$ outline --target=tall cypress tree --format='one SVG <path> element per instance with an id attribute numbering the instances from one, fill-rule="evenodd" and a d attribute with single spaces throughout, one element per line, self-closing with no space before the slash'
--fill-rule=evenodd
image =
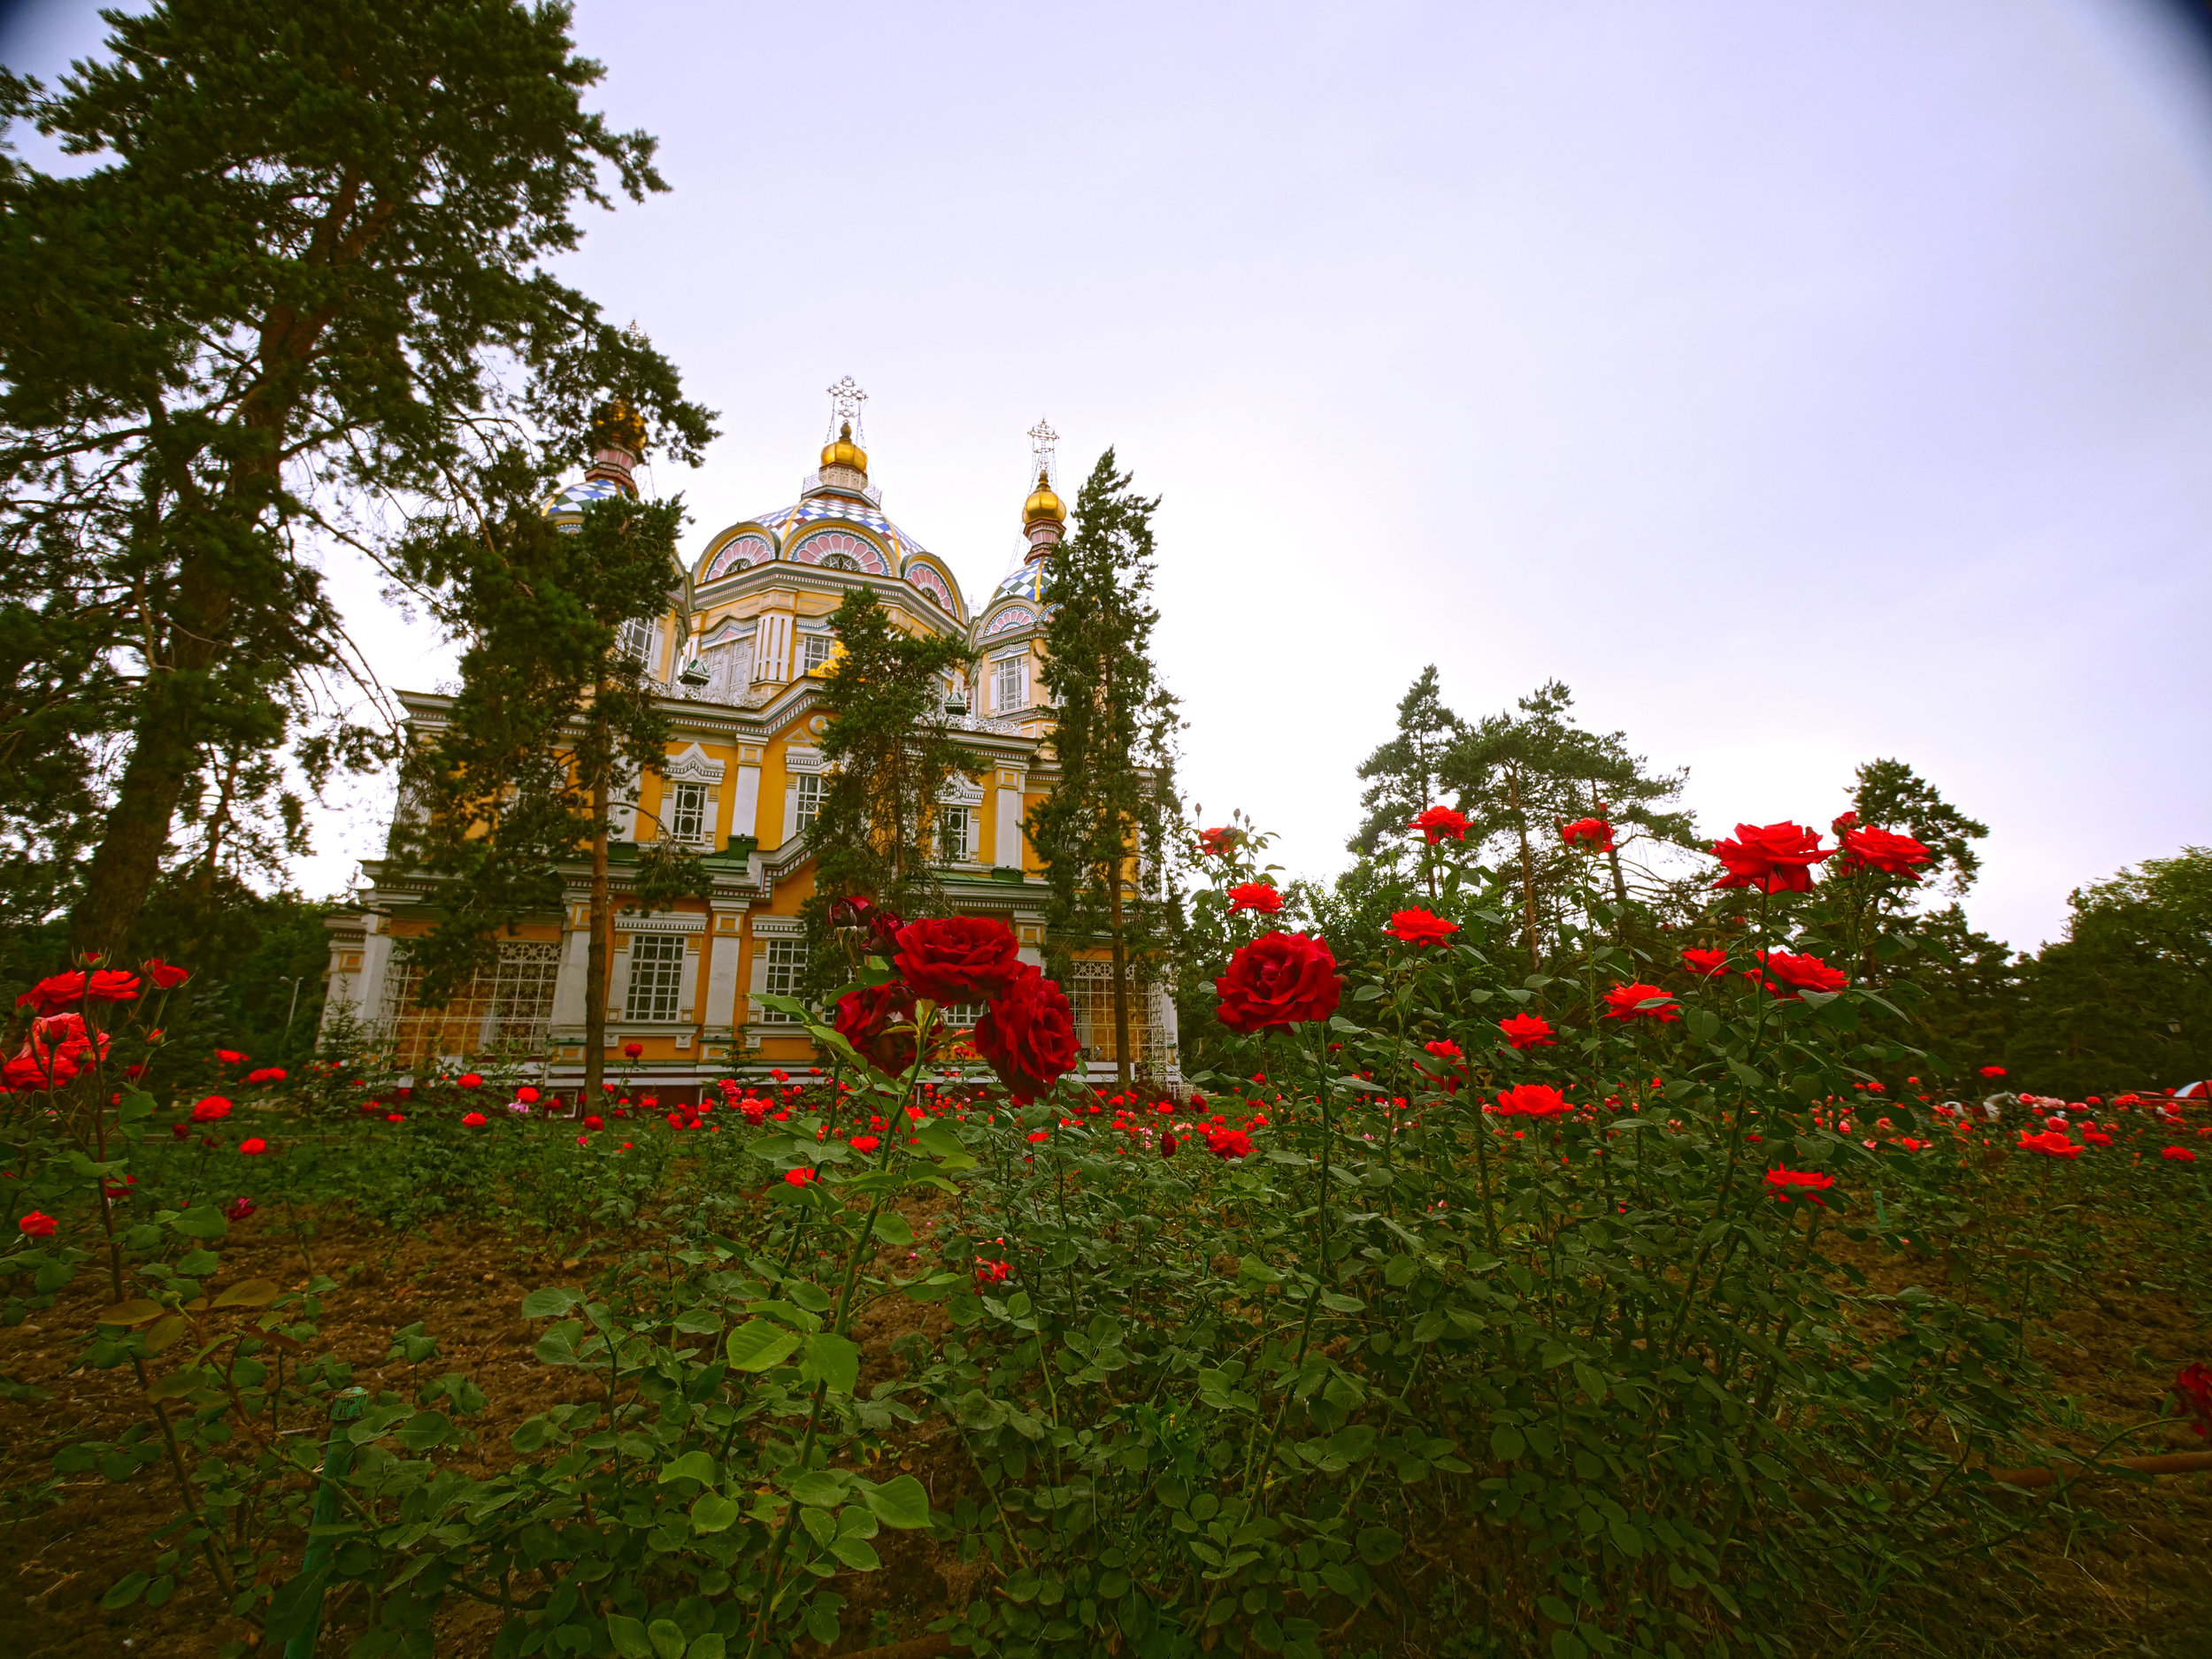
<path id="1" fill-rule="evenodd" d="M 1465 725 L 1440 699 L 1436 666 L 1425 665 L 1398 705 L 1397 730 L 1392 738 L 1378 747 L 1357 769 L 1363 784 L 1361 826 L 1348 843 L 1348 850 L 1397 870 L 1408 848 L 1407 826 L 1415 816 L 1441 797 L 1444 768 L 1453 747 L 1465 736 Z M 1431 897 L 1436 896 L 1432 865 L 1430 871 Z"/>
<path id="2" fill-rule="evenodd" d="M 565 5 L 472 0 L 161 0 L 141 12 L 108 12 L 110 57 L 75 69 L 54 95 L 16 81 L 0 90 L 0 115 L 30 118 L 90 166 L 60 177 L 17 165 L 0 171 L 0 579 L 15 623 L 48 635 L 78 670 L 0 695 L 0 743 L 52 718 L 57 697 L 95 703 L 92 737 L 128 734 L 73 915 L 80 946 L 120 949 L 159 875 L 177 809 L 226 741 L 273 750 L 292 738 L 303 686 L 358 666 L 307 546 L 323 537 L 356 541 L 385 503 L 403 519 L 513 430 L 514 386 L 528 381 L 527 417 L 554 457 L 576 453 L 601 388 L 622 391 L 687 459 L 710 436 L 706 412 L 681 400 L 674 368 L 547 268 L 578 242 L 577 203 L 608 204 L 600 173 L 634 199 L 662 188 L 648 135 L 616 133 L 581 103 L 601 66 L 573 53 Z M 21 549 L 61 544 L 84 557 L 70 584 L 46 583 Z"/>
<path id="3" fill-rule="evenodd" d="M 1054 789 L 1031 813 L 1027 830 L 1051 886 L 1050 924 L 1056 937 L 1070 943 L 1104 940 L 1110 949 L 1118 1075 L 1125 1085 L 1131 1075 L 1129 1003 L 1132 970 L 1156 971 L 1169 947 L 1172 914 L 1164 839 L 1174 810 L 1172 738 L 1180 725 L 1177 700 L 1162 684 L 1149 650 L 1158 613 L 1150 602 L 1155 552 L 1153 518 L 1159 501 L 1137 495 L 1109 448 L 1078 495 L 1075 532 L 1053 552 L 1041 598 L 1048 609 L 1042 680 L 1056 709 L 1052 743 L 1060 777 Z M 1158 890 L 1148 893 L 1140 874 L 1157 872 Z"/>
<path id="4" fill-rule="evenodd" d="M 503 474 L 495 506 L 468 503 L 419 530 L 401 549 L 403 569 L 449 597 L 439 607 L 446 624 L 465 641 L 461 687 L 444 726 L 403 761 L 403 811 L 395 826 L 392 856 L 438 875 L 435 930 L 412 947 L 424 1004 L 441 1007 L 472 974 L 496 960 L 498 938 L 521 918 L 565 908 L 563 865 L 589 855 L 590 926 L 586 1004 L 586 1098 L 596 1099 L 602 1080 L 612 918 L 608 856 L 610 819 L 617 781 L 661 762 L 671 729 L 642 664 L 617 649 L 623 623 L 661 615 L 676 576 L 676 538 L 685 516 L 680 502 L 641 503 L 621 495 L 587 504 L 577 530 L 562 529 L 540 507 L 547 480 L 518 455 Z M 642 872 L 641 904 L 693 888 L 687 861 L 662 856 Z"/>

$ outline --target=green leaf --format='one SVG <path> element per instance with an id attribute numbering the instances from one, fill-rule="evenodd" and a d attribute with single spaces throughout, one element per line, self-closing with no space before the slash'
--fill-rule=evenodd
<path id="1" fill-rule="evenodd" d="M 825 1509 L 834 1509 L 844 1501 L 845 1485 L 835 1476 L 825 1471 L 816 1471 L 801 1474 L 791 1481 L 789 1489 L 794 1498 L 803 1506 Z"/>
<path id="2" fill-rule="evenodd" d="M 154 1112 L 157 1104 L 152 1096 L 138 1089 L 129 1088 L 123 1091 L 118 1104 L 118 1119 L 122 1125 L 129 1126 L 143 1121 Z"/>
<path id="3" fill-rule="evenodd" d="M 895 1248 L 910 1247 L 913 1244 L 915 1236 L 910 1225 L 904 1217 L 894 1211 L 887 1210 L 879 1213 L 875 1219 L 873 1232 L 876 1238 Z"/>
<path id="4" fill-rule="evenodd" d="M 188 1210 L 177 1216 L 170 1224 L 173 1231 L 188 1238 L 204 1240 L 221 1238 L 228 1233 L 229 1224 L 222 1210 L 213 1205 L 203 1205 Z"/>
<path id="5" fill-rule="evenodd" d="M 691 1507 L 690 1517 L 694 1531 L 703 1535 L 726 1531 L 739 1517 L 741 1508 L 734 1501 L 712 1491 L 701 1494 Z"/>
<path id="6" fill-rule="evenodd" d="M 757 999 L 764 1006 L 792 1016 L 803 1021 L 811 1022 L 812 1011 L 803 1002 L 795 999 L 775 994 L 757 994 Z"/>
<path id="7" fill-rule="evenodd" d="M 1370 1566 L 1379 1565 L 1394 1558 L 1403 1548 L 1403 1540 L 1394 1529 L 1379 1526 L 1371 1526 L 1361 1529 L 1356 1537 L 1356 1547 L 1361 1559 Z"/>
<path id="8" fill-rule="evenodd" d="M 797 1333 L 764 1319 L 753 1319 L 731 1333 L 726 1345 L 728 1360 L 733 1369 L 752 1372 L 764 1371 L 786 1362 L 799 1346 L 800 1338 Z"/>
<path id="9" fill-rule="evenodd" d="M 1525 1450 L 1526 1442 L 1519 1429 L 1508 1425 L 1502 1425 L 1493 1430 L 1490 1439 L 1493 1455 L 1502 1462 L 1512 1462 L 1519 1458 Z"/>
<path id="10" fill-rule="evenodd" d="M 841 1536 L 833 1540 L 828 1546 L 830 1552 L 847 1566 L 861 1571 L 873 1571 L 880 1566 L 880 1559 L 871 1544 L 860 1538 Z"/>
<path id="11" fill-rule="evenodd" d="M 931 1122 L 922 1128 L 917 1136 L 917 1142 L 920 1149 L 935 1157 L 943 1158 L 966 1156 L 966 1149 L 951 1125 L 941 1118 Z"/>
<path id="12" fill-rule="evenodd" d="M 145 1298 L 135 1298 L 114 1305 L 104 1310 L 96 1317 L 96 1324 L 128 1328 L 149 1324 L 162 1317 L 165 1310 L 161 1303 Z"/>
<path id="13" fill-rule="evenodd" d="M 101 1599 L 100 1605 L 105 1610 L 118 1610 L 135 1601 L 150 1581 L 150 1576 L 143 1572 L 133 1572 L 114 1585 Z"/>
<path id="14" fill-rule="evenodd" d="M 617 1652 L 624 1659 L 652 1659 L 653 1650 L 648 1638 L 645 1625 L 635 1618 L 618 1614 L 610 1614 L 607 1617 L 608 1634 Z"/>
<path id="15" fill-rule="evenodd" d="M 657 1478 L 659 1484 L 680 1479 L 689 1479 L 711 1486 L 718 1477 L 713 1458 L 703 1450 L 695 1449 L 683 1455 L 663 1468 Z"/>
<path id="16" fill-rule="evenodd" d="M 861 1355 L 858 1346 L 846 1338 L 827 1334 L 817 1334 L 805 1337 L 800 1344 L 803 1375 L 811 1380 L 826 1382 L 833 1392 L 849 1396 L 856 1387 Z"/>
<path id="17" fill-rule="evenodd" d="M 1270 1266 L 1257 1256 L 1248 1256 L 1240 1258 L 1238 1274 L 1239 1279 L 1248 1279 L 1262 1285 L 1282 1283 L 1283 1275 Z"/>
<path id="18" fill-rule="evenodd" d="M 212 1304 L 216 1308 L 265 1306 L 282 1294 L 280 1286 L 270 1279 L 257 1279 L 240 1282 L 227 1288 L 215 1298 Z"/>
<path id="19" fill-rule="evenodd" d="M 563 1287 L 541 1287 L 528 1294 L 522 1303 L 521 1313 L 525 1318 L 558 1317 L 570 1312 L 582 1299 L 578 1292 Z"/>
<path id="20" fill-rule="evenodd" d="M 687 1659 L 726 1659 L 726 1639 L 718 1632 L 709 1631 L 693 1639 L 687 1654 Z"/>
<path id="21" fill-rule="evenodd" d="M 682 1659 L 688 1640 L 680 1628 L 672 1619 L 654 1619 L 646 1628 L 646 1634 L 659 1659 Z"/>
<path id="22" fill-rule="evenodd" d="M 898 1529 L 914 1530 L 927 1526 L 929 1518 L 928 1493 L 918 1479 L 910 1475 L 902 1475 L 880 1486 L 873 1486 L 862 1480 L 856 1482 L 859 1496 L 869 1510 L 885 1524 Z"/>
<path id="23" fill-rule="evenodd" d="M 1331 1291 L 1325 1290 L 1320 1294 L 1319 1300 L 1322 1306 L 1333 1311 L 1347 1313 L 1364 1312 L 1366 1306 L 1358 1298 Z"/>

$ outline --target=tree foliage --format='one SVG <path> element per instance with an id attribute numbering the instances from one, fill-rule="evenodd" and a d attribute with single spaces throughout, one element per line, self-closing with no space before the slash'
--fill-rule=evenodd
<path id="1" fill-rule="evenodd" d="M 575 206 L 662 188 L 647 135 L 614 132 L 581 101 L 602 71 L 572 51 L 568 8 L 495 0 L 341 0 L 309 10 L 283 0 L 169 0 L 139 13 L 110 12 L 109 58 L 79 65 L 54 91 L 12 82 L 5 103 L 90 166 L 63 177 L 13 164 L 0 181 L 0 276 L 12 301 L 0 316 L 1 652 L 46 665 L 0 695 L 0 750 L 44 749 L 47 788 L 74 792 L 105 814 L 75 905 L 79 942 L 113 947 L 127 940 L 158 876 L 180 804 L 222 761 L 291 749 L 312 781 L 334 764 L 368 764 L 382 752 L 373 727 L 349 718 L 345 680 L 370 687 L 316 561 L 319 550 L 345 544 L 379 553 L 386 513 L 450 493 L 525 434 L 545 458 L 576 454 L 603 390 L 620 392 L 688 459 L 710 434 L 706 413 L 681 399 L 672 365 L 546 268 L 579 242 Z M 109 741 L 122 751 L 111 785 L 98 770 Z M 18 829 L 27 860 L 59 852 Z"/>
<path id="2" fill-rule="evenodd" d="M 1042 680 L 1056 710 L 1052 744 L 1058 780 L 1029 817 L 1028 832 L 1050 885 L 1049 930 L 1066 943 L 1104 941 L 1111 950 L 1118 1063 L 1125 1079 L 1131 1062 L 1129 1008 L 1133 985 L 1158 979 L 1171 942 L 1174 914 L 1164 838 L 1174 813 L 1173 737 L 1180 724 L 1177 700 L 1161 680 L 1150 650 L 1158 614 L 1151 601 L 1157 498 L 1140 495 L 1110 448 L 1102 455 L 1078 495 L 1075 530 L 1051 555 L 1041 597 L 1048 611 Z"/>

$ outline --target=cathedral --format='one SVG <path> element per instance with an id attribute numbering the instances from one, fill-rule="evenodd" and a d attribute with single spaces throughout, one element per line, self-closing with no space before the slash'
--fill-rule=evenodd
<path id="1" fill-rule="evenodd" d="M 949 564 L 887 516 L 864 446 L 861 392 L 849 378 L 831 388 L 831 434 L 795 501 L 710 534 L 672 580 L 670 610 L 657 621 L 629 624 L 622 642 L 659 687 L 672 733 L 664 760 L 618 802 L 611 833 L 615 917 L 604 1037 L 610 1072 L 678 1096 L 723 1076 L 815 1063 L 803 1027 L 759 1001 L 763 994 L 795 995 L 808 946 L 799 912 L 815 881 L 807 833 L 822 795 L 822 680 L 837 657 L 829 618 L 849 590 L 872 587 L 900 626 L 966 641 L 972 671 L 947 686 L 947 711 L 980 769 L 952 779 L 939 803 L 940 873 L 954 911 L 1004 919 L 1031 962 L 1042 964 L 1044 879 L 1023 829 L 1028 812 L 1055 786 L 1051 715 L 1040 673 L 1046 615 L 1039 595 L 1067 517 L 1053 485 L 1055 434 L 1041 422 L 1032 433 L 1031 488 L 1019 507 L 1020 547 L 1010 571 L 980 604 L 971 604 Z M 530 1067 L 551 1087 L 573 1087 L 584 1077 L 589 866 L 582 854 L 565 870 L 566 910 L 521 925 L 500 942 L 498 964 L 441 1010 L 419 1007 L 403 941 L 431 929 L 436 878 L 388 862 L 366 862 L 356 908 L 333 918 L 326 1026 L 347 1021 L 392 1053 L 404 1071 L 502 1058 Z M 712 883 L 710 897 L 654 913 L 626 909 L 641 846 L 670 838 L 696 852 Z M 642 431 L 616 427 L 582 479 L 546 503 L 556 522 L 580 523 L 584 504 L 619 491 L 634 496 Z M 1079 957 L 1069 992 L 1089 1069 L 1110 1075 L 1117 1058 L 1107 964 Z M 1132 1064 L 1166 1081 L 1178 1074 L 1172 1001 L 1156 989 L 1132 998 Z M 434 733 L 451 703 L 447 695 L 399 693 L 411 730 Z"/>

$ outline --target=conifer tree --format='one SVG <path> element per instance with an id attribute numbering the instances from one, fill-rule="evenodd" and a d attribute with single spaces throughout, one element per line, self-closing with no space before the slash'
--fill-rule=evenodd
<path id="1" fill-rule="evenodd" d="M 178 808 L 223 741 L 272 751 L 291 740 L 315 682 L 361 668 L 309 550 L 320 541 L 363 543 L 378 510 L 441 495 L 526 417 L 552 457 L 576 453 L 602 388 L 621 391 L 685 459 L 710 436 L 706 412 L 681 400 L 674 368 L 547 268 L 578 242 L 577 203 L 608 204 L 600 173 L 634 199 L 661 188 L 649 136 L 614 132 L 580 100 L 602 70 L 573 52 L 567 7 L 499 0 L 162 0 L 141 12 L 108 12 L 110 58 L 77 67 L 53 94 L 19 81 L 0 88 L 0 116 L 33 119 L 84 165 L 59 176 L 17 164 L 0 171 L 0 571 L 10 633 L 39 634 L 33 656 L 74 666 L 0 695 L 0 742 L 51 728 L 58 704 L 98 717 L 75 741 L 126 741 L 74 911 L 80 946 L 120 949 L 160 873 Z M 375 746 L 342 720 L 321 750 L 365 762 Z M 65 580 L 33 548 L 77 555 Z"/>
<path id="2" fill-rule="evenodd" d="M 448 595 L 440 615 L 465 641 L 461 685 L 444 726 L 403 761 L 403 811 L 394 828 L 392 856 L 438 876 L 435 929 L 411 950 L 422 970 L 419 997 L 426 1006 L 442 1006 L 474 972 L 496 962 L 498 938 L 520 919 L 565 909 L 564 866 L 588 852 L 590 884 L 585 1053 L 587 1099 L 597 1099 L 602 1081 L 612 913 L 609 866 L 610 822 L 618 783 L 661 763 L 671 728 L 642 664 L 617 649 L 623 624 L 662 614 L 675 575 L 676 538 L 685 516 L 680 501 L 644 503 L 619 495 L 588 504 L 574 532 L 559 527 L 539 506 L 548 480 L 514 456 L 494 505 L 468 502 L 420 529 L 401 549 L 403 567 L 429 588 Z M 638 902 L 646 907 L 697 886 L 692 862 L 655 844 L 641 870 Z"/>
<path id="3" fill-rule="evenodd" d="M 1972 842 L 1988 837 L 1989 826 L 1965 816 L 1909 765 L 1895 759 L 1877 759 L 1857 767 L 1850 802 L 1862 824 L 1909 835 L 1927 847 L 1933 856 L 1916 872 L 1924 883 L 1939 883 L 1955 897 L 1962 897 L 1978 876 L 1981 860 Z"/>
<path id="4" fill-rule="evenodd" d="M 832 618 L 839 651 L 822 685 L 822 703 L 830 721 L 823 737 L 824 787 L 820 807 L 806 839 L 816 859 L 816 891 L 806 910 L 819 943 L 830 902 L 859 895 L 905 915 L 942 907 L 942 885 L 934 867 L 944 861 L 937 833 L 942 791 L 955 773 L 972 773 L 983 763 L 956 737 L 946 700 L 951 675 L 969 665 L 971 652 L 961 638 L 910 632 L 900 626 L 874 589 L 859 586 L 846 595 Z M 818 949 L 814 956 L 826 974 L 828 961 Z"/>
<path id="5" fill-rule="evenodd" d="M 1173 912 L 1164 840 L 1174 808 L 1172 737 L 1180 725 L 1176 699 L 1161 682 L 1149 651 L 1157 613 L 1151 602 L 1157 499 L 1138 495 L 1109 448 L 1078 495 L 1075 531 L 1052 553 L 1041 597 L 1048 611 L 1041 680 L 1056 707 L 1053 748 L 1059 775 L 1053 790 L 1031 813 L 1027 831 L 1051 884 L 1051 931 L 1064 942 L 1105 940 L 1110 950 L 1118 1077 L 1130 1080 L 1130 998 L 1133 971 L 1155 975 L 1170 943 Z M 1158 872 L 1154 891 L 1147 892 L 1148 872 Z"/>
<path id="6" fill-rule="evenodd" d="M 1396 733 L 1373 751 L 1357 770 L 1365 787 L 1361 798 L 1363 819 L 1347 849 L 1365 859 L 1379 860 L 1396 869 L 1410 847 L 1406 828 L 1413 818 L 1442 797 L 1442 770 L 1453 747 L 1465 736 L 1465 724 L 1441 702 L 1434 664 L 1425 666 L 1398 705 Z M 1431 897 L 1434 896 L 1433 874 L 1431 871 Z"/>

